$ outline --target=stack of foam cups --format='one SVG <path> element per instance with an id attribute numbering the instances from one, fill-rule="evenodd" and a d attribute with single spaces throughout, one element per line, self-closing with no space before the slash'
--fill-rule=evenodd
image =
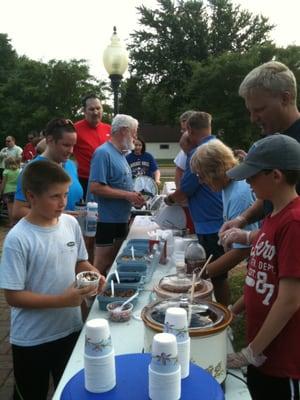
<path id="1" fill-rule="evenodd" d="M 188 328 L 187 317 L 187 313 L 184 308 L 176 307 L 171 307 L 166 310 L 164 325 L 164 332 L 170 333 L 175 335 L 177 343 L 178 353 L 178 360 L 181 367 L 181 378 L 183 379 L 189 376 L 190 364 L 190 340 Z"/>
<path id="2" fill-rule="evenodd" d="M 84 360 L 84 369 L 85 387 L 89 392 L 96 393 L 106 392 L 114 388 L 116 382 L 115 357 L 111 339 L 109 326 L 107 320 L 103 319 L 92 319 L 86 323 L 85 341 Z"/>
<path id="3" fill-rule="evenodd" d="M 165 333 L 159 333 L 154 336 L 152 344 L 152 357 L 151 362 L 148 368 L 149 376 L 149 396 L 151 400 L 176 400 L 180 399 L 181 393 L 181 368 L 177 358 L 177 345 L 175 336 L 173 334 Z"/>

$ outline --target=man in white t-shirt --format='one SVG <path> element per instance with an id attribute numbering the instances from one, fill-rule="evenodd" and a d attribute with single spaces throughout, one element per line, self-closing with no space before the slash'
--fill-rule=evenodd
<path id="1" fill-rule="evenodd" d="M 189 117 L 195 112 L 191 110 L 185 112 L 181 115 L 179 119 L 181 128 L 181 132 L 183 133 L 182 137 L 179 143 L 181 148 L 181 149 L 177 155 L 174 160 L 174 164 L 176 165 L 175 174 L 175 182 L 176 188 L 179 188 L 181 178 L 185 170 L 186 163 L 187 157 L 187 152 L 192 149 L 189 147 L 188 140 L 185 136 L 183 139 L 184 134 L 187 130 L 187 121 Z"/>

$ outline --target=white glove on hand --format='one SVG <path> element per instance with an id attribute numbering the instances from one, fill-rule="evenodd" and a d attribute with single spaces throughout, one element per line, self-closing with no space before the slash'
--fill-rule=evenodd
<path id="1" fill-rule="evenodd" d="M 233 243 L 249 244 L 249 232 L 251 231 L 247 231 L 237 228 L 231 228 L 223 233 L 219 234 L 219 241 L 222 246 L 223 246 L 225 251 L 227 251 L 231 248 Z"/>
<path id="2" fill-rule="evenodd" d="M 223 234 L 227 231 L 232 228 L 241 228 L 246 225 L 247 225 L 247 222 L 245 218 L 240 215 L 235 218 L 231 220 L 224 222 L 220 229 L 219 234 L 219 235 Z"/>
<path id="3" fill-rule="evenodd" d="M 258 367 L 260 366 L 265 362 L 267 358 L 264 354 L 259 354 L 261 355 L 254 356 L 253 352 L 251 348 L 251 343 L 250 345 L 239 352 L 238 353 L 234 353 L 228 354 L 227 359 L 227 368 L 236 369 L 238 369 L 242 367 L 247 366 L 250 364 L 255 365 L 253 366 Z"/>

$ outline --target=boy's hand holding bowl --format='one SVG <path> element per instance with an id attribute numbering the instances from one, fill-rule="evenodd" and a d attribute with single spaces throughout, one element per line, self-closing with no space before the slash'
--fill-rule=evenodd
<path id="1" fill-rule="evenodd" d="M 85 271 L 78 273 L 76 276 L 76 287 L 81 288 L 89 286 L 94 288 L 94 291 L 91 293 L 89 293 L 89 296 L 93 296 L 99 293 L 102 289 L 104 285 L 105 281 L 105 277 L 100 274 L 99 272 L 93 271 Z"/>

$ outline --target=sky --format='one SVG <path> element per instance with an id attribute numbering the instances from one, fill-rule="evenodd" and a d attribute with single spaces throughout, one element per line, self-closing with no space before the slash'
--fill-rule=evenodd
<path id="1" fill-rule="evenodd" d="M 73 0 L 0 0 L 0 33 L 8 34 L 12 45 L 19 55 L 25 55 L 32 59 L 47 62 L 51 59 L 64 60 L 68 61 L 73 58 L 87 60 L 92 75 L 99 79 L 104 80 L 108 79 L 102 60 L 103 52 L 110 41 L 114 25 L 116 25 L 118 34 L 124 45 L 129 38 L 129 34 L 138 27 L 138 14 L 135 7 L 143 4 L 147 7 L 155 8 L 158 3 L 154 0 L 89 0 L 85 1 Z M 284 2 L 272 0 L 234 0 L 234 4 L 240 4 L 242 9 L 247 9 L 251 12 L 268 17 L 271 23 L 277 25 L 271 36 L 278 46 L 285 46 L 289 44 L 300 45 L 299 15 L 300 11 L 300 0 L 285 0 Z"/>

